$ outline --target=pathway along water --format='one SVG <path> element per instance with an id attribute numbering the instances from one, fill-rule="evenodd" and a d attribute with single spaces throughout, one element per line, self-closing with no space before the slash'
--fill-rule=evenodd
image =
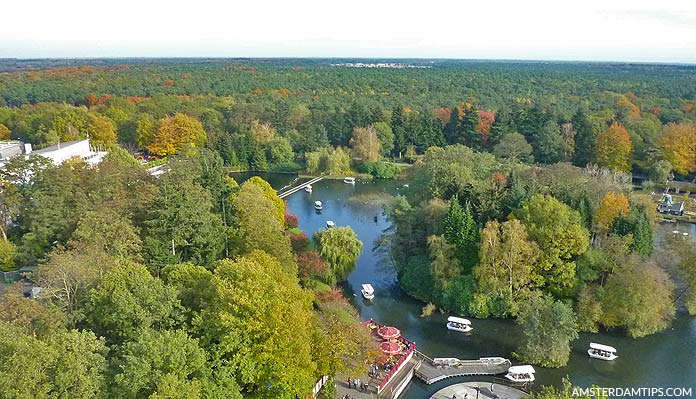
<path id="1" fill-rule="evenodd" d="M 512 358 L 519 332 L 512 320 L 486 319 L 472 319 L 475 330 L 471 335 L 465 335 L 445 329 L 447 315 L 437 314 L 427 318 L 419 318 L 423 304 L 400 292 L 388 252 L 376 247 L 385 230 L 391 227 L 379 204 L 359 203 L 349 198 L 374 193 L 398 193 L 400 184 L 390 181 L 363 183 L 359 181 L 355 186 L 334 180 L 324 180 L 314 185 L 312 194 L 301 191 L 287 198 L 290 211 L 298 215 L 300 226 L 310 236 L 318 230 L 324 228 L 327 220 L 333 220 L 337 226 L 352 226 L 364 244 L 364 250 L 357 263 L 357 268 L 349 277 L 344 289 L 359 309 L 362 319 L 374 318 L 382 323 L 399 327 L 404 335 L 417 342 L 419 350 L 433 357 L 454 357 L 465 359 L 493 356 Z M 560 386 L 563 376 L 569 375 L 574 384 L 584 387 L 594 384 L 605 387 L 696 387 L 696 318 L 682 315 L 678 317 L 668 331 L 640 339 L 631 339 L 617 332 L 594 334 L 581 334 L 580 338 L 572 343 L 573 350 L 569 364 L 561 369 L 537 369 L 535 386 L 546 385 Z M 428 386 L 415 380 L 403 394 L 402 399 L 426 398 L 447 385 L 472 379 L 454 378 Z M 607 344 L 617 348 L 620 357 L 614 362 L 591 360 L 586 351 L 591 341 Z M 359 294 L 362 283 L 371 283 L 377 293 L 373 302 L 363 301 Z M 696 238 L 696 226 L 672 224 L 664 227 L 664 231 L 680 230 L 687 231 Z M 283 187 L 292 177 L 266 176 L 275 187 Z M 319 215 L 312 206 L 315 199 L 324 202 L 324 209 Z M 243 180 L 243 176 L 234 177 Z"/>

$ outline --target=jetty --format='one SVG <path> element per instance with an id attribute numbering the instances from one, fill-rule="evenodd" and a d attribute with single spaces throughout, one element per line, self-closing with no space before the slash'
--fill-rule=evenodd
<path id="1" fill-rule="evenodd" d="M 417 349 L 416 343 L 402 336 L 399 330 L 393 327 L 382 325 L 372 320 L 363 323 L 371 330 L 374 343 L 387 355 L 388 360 L 382 363 L 371 365 L 369 374 L 350 376 L 343 376 L 337 380 L 337 397 L 347 396 L 357 399 L 397 399 L 414 377 L 419 378 L 427 384 L 432 384 L 450 377 L 467 376 L 491 376 L 505 373 L 511 365 L 510 360 L 500 357 L 490 357 L 473 360 L 462 360 L 455 358 L 430 358 Z M 347 377 L 353 378 L 358 377 L 362 383 L 367 383 L 366 389 L 357 389 L 348 383 Z"/>
<path id="2" fill-rule="evenodd" d="M 308 181 L 301 183 L 294 187 L 280 189 L 277 193 L 278 197 L 282 199 L 299 191 L 303 189 L 307 186 L 311 185 L 323 179 L 328 175 L 325 174 L 314 178 Z"/>
<path id="3" fill-rule="evenodd" d="M 492 375 L 505 374 L 511 365 L 510 360 L 500 357 L 492 357 L 480 358 L 476 360 L 462 360 L 454 358 L 436 358 L 432 359 L 423 354 L 418 350 L 415 357 L 420 360 L 414 370 L 414 375 L 429 385 L 450 377 Z"/>

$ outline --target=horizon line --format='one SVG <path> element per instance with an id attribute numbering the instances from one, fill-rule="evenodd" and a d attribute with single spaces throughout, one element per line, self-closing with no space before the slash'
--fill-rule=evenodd
<path id="1" fill-rule="evenodd" d="M 540 59 L 508 58 L 468 58 L 446 57 L 409 57 L 341 56 L 93 56 L 77 56 L 65 57 L 59 56 L 57 57 L 0 57 L 0 62 L 13 60 L 18 61 L 32 61 L 55 60 L 69 61 L 110 60 L 333 60 L 389 60 L 434 61 L 457 61 L 480 62 L 521 62 L 538 63 L 542 62 L 555 63 L 582 63 L 615 64 L 636 64 L 696 66 L 696 62 L 676 61 L 617 60 L 601 59 L 594 60 L 588 59 Z"/>

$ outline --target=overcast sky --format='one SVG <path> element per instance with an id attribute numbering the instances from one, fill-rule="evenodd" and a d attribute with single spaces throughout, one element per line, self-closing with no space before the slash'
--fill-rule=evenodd
<path id="1" fill-rule="evenodd" d="M 87 0 L 6 0 L 1 7 L 3 17 L 0 26 L 0 58 L 73 57 L 389 57 L 638 61 L 696 63 L 696 0 L 421 0 L 417 1 L 401 0 L 287 0 L 283 1 L 243 0 L 125 0 L 109 1 Z"/>

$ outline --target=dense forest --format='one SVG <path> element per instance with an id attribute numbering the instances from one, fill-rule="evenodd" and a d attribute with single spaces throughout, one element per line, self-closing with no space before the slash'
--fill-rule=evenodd
<path id="1" fill-rule="evenodd" d="M 364 245 L 349 227 L 328 229 L 308 238 L 268 183 L 255 177 L 240 185 L 228 176 L 230 170 L 277 170 L 408 179 L 408 187 L 386 207 L 393 226 L 386 236 L 403 290 L 425 303 L 424 316 L 435 309 L 463 315 L 516 318 L 525 337 L 517 356 L 529 362 L 555 368 L 566 363 L 577 332 L 616 328 L 636 338 L 668 328 L 679 305 L 696 314 L 696 252 L 691 245 L 674 245 L 672 270 L 666 271 L 663 256 L 654 250 L 655 203 L 649 195 L 633 191 L 632 173 L 643 175 L 645 189 L 696 172 L 696 70 L 693 66 L 523 62 L 406 61 L 420 68 L 355 68 L 338 65 L 348 60 L 164 60 L 4 61 L 0 66 L 0 140 L 19 139 L 38 148 L 87 137 L 109 155 L 95 168 L 76 158 L 55 166 L 42 157 L 13 158 L 0 171 L 0 269 L 7 270 L 39 266 L 31 278 L 43 290 L 38 300 L 25 299 L 19 286 L 4 291 L 0 310 L 0 397 L 143 398 L 306 397 L 319 377 L 359 369 L 370 356 L 369 337 L 350 304 L 335 286 L 350 274 Z M 145 168 L 167 161 L 167 174 L 154 179 Z"/>
<path id="2" fill-rule="evenodd" d="M 651 176 L 662 179 L 665 170 L 685 175 L 696 170 L 693 123 L 696 119 L 696 75 L 693 66 L 665 65 L 516 62 L 408 61 L 414 65 L 428 68 L 351 68 L 337 65 L 335 60 L 140 60 L 130 64 L 94 60 L 94 64 L 66 65 L 41 70 L 41 62 L 3 61 L 0 80 L 0 137 L 24 140 L 40 147 L 89 136 L 97 143 L 119 143 L 133 151 L 144 150 L 157 157 L 173 154 L 180 143 L 193 143 L 216 150 L 228 167 L 243 169 L 299 170 L 308 152 L 326 161 L 317 167 L 339 172 L 356 128 L 373 128 L 380 141 L 379 155 L 354 153 L 353 157 L 413 159 L 431 146 L 461 143 L 475 149 L 544 164 L 566 161 L 582 167 L 590 163 L 620 170 L 649 173 L 658 161 L 664 161 Z"/>

